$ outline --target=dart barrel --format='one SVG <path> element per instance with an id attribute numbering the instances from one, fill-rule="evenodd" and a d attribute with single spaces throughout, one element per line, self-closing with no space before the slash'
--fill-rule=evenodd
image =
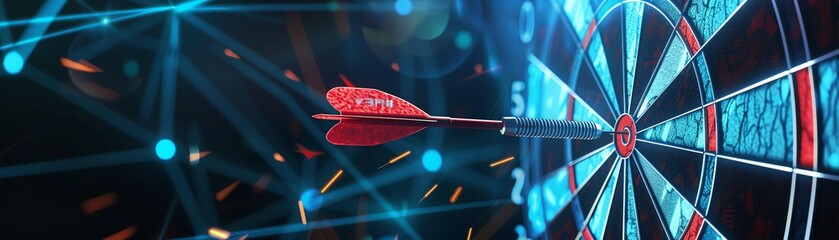
<path id="1" fill-rule="evenodd" d="M 568 139 L 576 139 L 589 140 L 599 138 L 602 133 L 602 129 L 600 125 L 594 122 L 580 121 L 571 121 L 548 119 L 527 118 L 517 117 L 504 117 L 502 121 L 505 127 L 501 129 L 501 133 L 506 136 L 545 138 Z"/>

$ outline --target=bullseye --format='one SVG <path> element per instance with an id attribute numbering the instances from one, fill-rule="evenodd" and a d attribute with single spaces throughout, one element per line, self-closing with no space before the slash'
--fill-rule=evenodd
<path id="1" fill-rule="evenodd" d="M 614 142 L 616 150 L 619 156 L 623 158 L 628 158 L 631 154 L 634 149 L 636 140 L 636 128 L 633 120 L 631 116 L 627 114 L 624 114 L 619 117 L 614 129 L 618 132 L 625 132 L 629 134 L 614 134 L 615 139 Z"/>

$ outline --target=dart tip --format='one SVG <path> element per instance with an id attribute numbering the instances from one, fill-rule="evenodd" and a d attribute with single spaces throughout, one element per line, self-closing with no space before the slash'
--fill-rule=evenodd
<path id="1" fill-rule="evenodd" d="M 327 114 L 316 114 L 311 116 L 313 117 L 311 118 L 322 120 L 339 120 L 335 115 Z"/>

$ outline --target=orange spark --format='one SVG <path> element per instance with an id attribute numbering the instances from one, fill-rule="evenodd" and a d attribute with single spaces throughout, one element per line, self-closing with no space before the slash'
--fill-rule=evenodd
<path id="1" fill-rule="evenodd" d="M 471 226 L 468 230 L 467 240 L 471 240 L 472 230 L 473 230 Z"/>
<path id="2" fill-rule="evenodd" d="M 431 194 L 438 186 L 438 184 L 436 184 L 432 186 L 425 194 L 420 200 L 420 202 L 421 202 Z"/>
<path id="3" fill-rule="evenodd" d="M 311 159 L 315 157 L 323 154 L 323 152 L 315 151 L 309 149 L 300 144 L 296 144 L 297 148 L 296 151 L 304 155 L 307 159 Z"/>
<path id="4" fill-rule="evenodd" d="M 509 162 L 515 159 L 514 155 L 509 157 L 505 158 L 498 161 L 494 162 L 489 165 L 491 167 L 495 167 L 502 164 Z"/>
<path id="5" fill-rule="evenodd" d="M 320 191 L 321 194 L 325 193 L 340 176 L 342 175 L 343 171 L 344 170 L 339 170 L 330 180 L 327 184 L 323 186 L 323 187 Z"/>
<path id="6" fill-rule="evenodd" d="M 135 226 L 131 226 L 111 235 L 107 237 L 103 238 L 103 240 L 121 240 L 128 239 L 136 233 L 136 228 Z"/>
<path id="7" fill-rule="evenodd" d="M 118 198 L 117 194 L 112 192 L 102 195 L 88 199 L 83 202 L 81 207 L 84 214 L 92 214 L 112 205 L 117 202 Z"/>
<path id="8" fill-rule="evenodd" d="M 257 180 L 254 184 L 252 190 L 255 193 L 259 194 L 263 192 L 267 186 L 270 181 L 271 178 L 269 174 L 265 174 Z"/>
<path id="9" fill-rule="evenodd" d="M 212 237 L 218 239 L 224 240 L 229 238 L 230 236 L 230 232 L 226 230 L 214 227 L 212 227 L 208 230 L 208 234 Z"/>
<path id="10" fill-rule="evenodd" d="M 481 64 L 475 64 L 473 68 L 476 74 L 480 74 L 483 73 L 483 65 Z"/>
<path id="11" fill-rule="evenodd" d="M 304 208 L 304 207 L 301 199 L 299 202 L 298 200 L 298 206 L 301 218 L 302 224 L 305 225 L 307 224 L 306 216 Z"/>
<path id="12" fill-rule="evenodd" d="M 232 191 L 233 190 L 237 187 L 240 182 L 241 181 L 237 180 L 224 188 L 217 192 L 215 196 L 216 200 L 219 202 L 223 201 Z"/>
<path id="13" fill-rule="evenodd" d="M 285 162 L 285 158 L 279 153 L 277 152 L 276 154 L 275 152 L 273 156 L 275 160 L 281 162 Z"/>
<path id="14" fill-rule="evenodd" d="M 455 82 L 458 83 L 462 83 L 467 81 L 478 77 L 483 75 L 494 71 L 500 68 L 502 66 L 498 65 L 494 66 L 488 69 L 484 70 L 482 64 L 480 68 L 482 70 L 481 72 L 477 72 L 478 68 L 476 64 L 475 69 L 476 73 L 466 77 Z"/>
<path id="15" fill-rule="evenodd" d="M 241 59 L 241 57 L 236 53 L 230 49 L 229 48 L 225 48 L 224 53 L 227 56 L 236 59 Z"/>
<path id="16" fill-rule="evenodd" d="M 60 60 L 61 65 L 69 69 L 70 69 L 83 72 L 92 73 L 98 73 L 103 72 L 102 70 L 94 65 L 89 63 L 84 60 L 80 60 L 79 62 L 74 61 L 64 57 L 61 57 Z"/>
<path id="17" fill-rule="evenodd" d="M 354 84 L 350 82 L 348 78 L 342 74 L 339 74 L 340 79 L 342 80 L 347 87 L 355 87 L 355 85 Z"/>
<path id="18" fill-rule="evenodd" d="M 395 71 L 399 72 L 400 70 L 400 66 L 396 63 L 395 62 L 391 64 L 391 68 Z"/>
<path id="19" fill-rule="evenodd" d="M 196 161 L 212 153 L 212 151 L 202 151 L 200 152 L 191 152 L 189 156 L 189 161 Z"/>
<path id="20" fill-rule="evenodd" d="M 243 240 L 247 239 L 247 238 L 249 234 L 245 234 L 245 235 L 239 238 L 238 240 Z"/>
<path id="21" fill-rule="evenodd" d="M 451 204 L 452 203 L 455 203 L 459 197 L 462 191 L 462 186 L 458 186 L 453 193 L 449 200 Z"/>
<path id="22" fill-rule="evenodd" d="M 293 70 L 287 69 L 284 72 L 285 77 L 286 77 L 294 81 L 300 82 L 301 81 L 297 74 L 292 71 Z"/>
<path id="23" fill-rule="evenodd" d="M 395 157 L 383 165 L 378 168 L 379 169 L 380 169 L 386 166 L 394 163 L 400 160 L 405 157 L 411 153 L 411 151 L 407 151 Z"/>

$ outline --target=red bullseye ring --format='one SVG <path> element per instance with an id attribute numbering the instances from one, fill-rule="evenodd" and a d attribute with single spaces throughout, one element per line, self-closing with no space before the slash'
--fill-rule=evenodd
<path id="1" fill-rule="evenodd" d="M 627 114 L 622 114 L 618 119 L 614 129 L 615 132 L 627 132 L 630 134 L 615 134 L 614 142 L 616 150 L 619 156 L 623 158 L 628 158 L 632 152 L 635 146 L 636 138 L 636 128 L 633 120 L 631 116 Z"/>

